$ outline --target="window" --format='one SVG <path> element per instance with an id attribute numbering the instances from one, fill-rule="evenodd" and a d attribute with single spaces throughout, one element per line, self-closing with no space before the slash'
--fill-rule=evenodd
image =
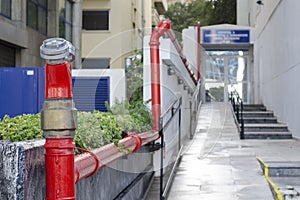
<path id="1" fill-rule="evenodd" d="M 7 18 L 11 18 L 11 0 L 0 0 L 0 15 L 7 17 Z"/>
<path id="2" fill-rule="evenodd" d="M 109 30 L 109 11 L 83 11 L 83 16 L 82 14 L 83 19 L 82 24 L 84 30 Z"/>
<path id="3" fill-rule="evenodd" d="M 40 32 L 41 33 L 46 35 L 47 31 L 47 0 L 27 0 L 27 26 L 28 26 Z"/>
<path id="4" fill-rule="evenodd" d="M 59 37 L 64 38 L 69 41 L 72 41 L 72 24 L 73 8 L 72 10 L 73 5 L 71 1 L 69 0 L 60 0 L 59 3 L 59 10 L 60 14 L 59 19 Z"/>
<path id="5" fill-rule="evenodd" d="M 0 67 L 15 67 L 15 59 L 16 49 L 12 46 L 6 43 L 2 42 L 0 42 Z"/>
<path id="6" fill-rule="evenodd" d="M 110 58 L 98 58 L 100 59 L 94 58 L 85 58 L 87 59 L 82 59 L 82 69 L 109 69 L 110 67 Z"/>

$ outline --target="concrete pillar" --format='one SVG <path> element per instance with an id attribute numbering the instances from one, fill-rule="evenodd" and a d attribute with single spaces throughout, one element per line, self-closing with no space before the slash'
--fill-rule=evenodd
<path id="1" fill-rule="evenodd" d="M 72 41 L 73 39 L 72 43 L 74 46 L 76 50 L 75 55 L 75 59 L 73 67 L 77 69 L 80 69 L 81 67 L 81 32 L 82 22 L 81 18 L 82 14 L 82 4 L 81 0 L 75 0 L 73 6 L 73 22 L 72 37 L 73 35 Z"/>
<path id="2" fill-rule="evenodd" d="M 59 10 L 58 12 L 59 1 L 57 0 L 50 0 L 52 1 L 48 1 L 48 25 L 47 33 L 48 37 L 57 37 L 59 34 Z"/>

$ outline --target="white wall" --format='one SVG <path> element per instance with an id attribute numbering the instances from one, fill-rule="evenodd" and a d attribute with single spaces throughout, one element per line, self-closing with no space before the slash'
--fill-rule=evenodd
<path id="1" fill-rule="evenodd" d="M 190 132 L 190 100 L 192 96 L 185 90 L 183 88 L 183 84 L 178 85 L 178 80 L 177 76 L 182 76 L 187 86 L 188 85 L 193 90 L 195 89 L 185 68 L 176 50 L 172 43 L 169 39 L 160 39 L 160 62 L 161 66 L 160 70 L 161 84 L 161 111 L 162 113 L 167 110 L 172 103 L 179 97 L 182 97 L 181 116 L 181 133 L 182 139 L 188 139 Z M 167 164 L 174 158 L 174 153 L 178 152 L 178 123 L 176 116 L 173 123 L 171 123 L 165 134 L 165 141 L 166 147 L 165 152 L 164 163 Z M 144 72 L 143 83 L 144 91 L 143 95 L 144 100 L 148 100 L 151 99 L 151 74 L 150 53 L 150 49 L 149 44 L 150 37 L 146 36 L 144 39 Z M 160 153 L 156 152 L 154 155 L 154 170 L 159 170 L 160 164 Z M 177 75 L 168 75 L 168 65 L 172 67 L 177 73 Z"/>
<path id="2" fill-rule="evenodd" d="M 245 0 L 237 0 L 237 25 L 239 25 L 248 26 L 250 21 L 249 20 L 249 2 Z"/>
<path id="3" fill-rule="evenodd" d="M 300 17 L 299 9 L 300 5 L 300 0 L 273 0 L 271 1 L 264 1 L 265 4 L 257 18 L 257 24 L 255 28 L 257 37 L 255 42 L 254 61 L 255 67 L 259 73 L 260 85 L 259 83 L 260 100 L 266 105 L 268 109 L 272 109 L 275 113 L 280 121 L 287 122 L 294 137 L 300 137 L 300 128 L 299 124 L 300 114 L 300 95 L 297 91 L 297 88 L 300 83 L 300 58 L 299 54 L 300 50 L 300 26 L 298 26 L 297 22 Z"/>
<path id="4" fill-rule="evenodd" d="M 186 57 L 190 66 L 195 74 L 197 74 L 198 68 L 198 57 L 197 53 L 198 51 L 197 49 L 198 45 L 197 36 L 198 32 L 197 27 L 190 27 L 188 28 L 183 30 L 182 34 L 183 42 L 183 53 Z M 201 98 L 204 103 L 205 101 L 205 69 L 206 59 L 205 50 L 201 45 L 200 50 L 200 65 L 201 85 Z"/>

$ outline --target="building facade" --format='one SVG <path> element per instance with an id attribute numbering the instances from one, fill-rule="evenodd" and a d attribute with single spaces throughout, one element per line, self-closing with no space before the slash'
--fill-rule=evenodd
<path id="1" fill-rule="evenodd" d="M 0 67 L 36 67 L 43 66 L 44 62 L 40 57 L 39 49 L 44 39 L 52 37 L 62 37 L 72 42 L 78 51 L 80 48 L 80 27 L 77 25 L 80 19 L 76 13 L 80 10 L 81 0 L 1 0 L 0 5 Z M 78 67 L 78 54 L 74 67 Z"/>
<path id="2" fill-rule="evenodd" d="M 255 41 L 254 44 L 254 92 L 255 102 L 265 104 L 268 109 L 274 110 L 280 121 L 288 123 L 290 129 L 294 137 L 300 138 L 300 129 L 299 122 L 300 116 L 299 112 L 300 108 L 300 96 L 297 92 L 297 87 L 300 83 L 299 74 L 300 76 L 300 58 L 299 54 L 300 50 L 300 29 L 296 23 L 300 16 L 298 9 L 300 6 L 300 1 L 296 0 L 272 0 L 252 1 L 238 0 L 238 22 L 244 25 L 248 25 L 254 28 Z"/>
<path id="3" fill-rule="evenodd" d="M 143 37 L 152 33 L 152 27 L 158 24 L 161 16 L 167 8 L 167 0 L 121 0 L 102 0 L 98 1 L 92 0 L 83 0 L 82 5 L 82 53 L 82 69 L 108 69 L 125 68 L 126 64 L 126 60 L 132 56 L 135 49 L 141 49 L 143 45 Z"/>

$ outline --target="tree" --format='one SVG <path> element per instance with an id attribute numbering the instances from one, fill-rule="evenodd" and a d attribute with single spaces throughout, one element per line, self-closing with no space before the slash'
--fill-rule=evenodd
<path id="1" fill-rule="evenodd" d="M 207 3 L 211 9 L 209 24 L 224 24 L 222 23 L 236 24 L 236 0 L 211 0 L 207 2 Z"/>
<path id="2" fill-rule="evenodd" d="M 199 20 L 202 26 L 227 23 L 230 24 L 236 24 L 236 0 L 195 0 L 188 4 L 176 3 L 169 6 L 168 10 L 164 14 L 166 18 L 170 19 L 172 22 L 173 30 L 177 31 L 181 33 L 183 29 L 189 26 L 195 26 Z"/>

